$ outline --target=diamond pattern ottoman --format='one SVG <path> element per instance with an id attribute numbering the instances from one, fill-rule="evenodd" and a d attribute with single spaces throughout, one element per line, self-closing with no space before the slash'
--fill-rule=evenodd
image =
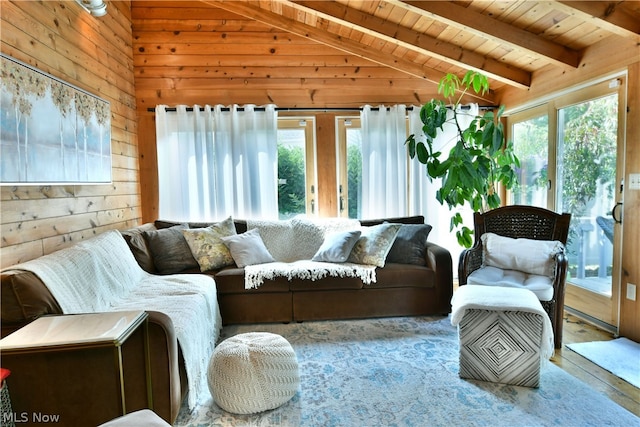
<path id="1" fill-rule="evenodd" d="M 501 311 L 470 309 L 465 314 L 459 326 L 460 352 L 460 377 L 500 383 L 531 387 L 539 387 L 541 358 L 540 354 L 543 320 L 542 315 L 513 311 Z"/>
<path id="2" fill-rule="evenodd" d="M 458 326 L 460 346 L 459 377 L 464 378 L 531 387 L 539 387 L 541 363 L 553 355 L 553 336 L 549 319 L 536 296 L 530 290 L 515 288 L 504 288 L 488 286 L 464 285 L 457 290 L 452 301 L 452 323 Z"/>

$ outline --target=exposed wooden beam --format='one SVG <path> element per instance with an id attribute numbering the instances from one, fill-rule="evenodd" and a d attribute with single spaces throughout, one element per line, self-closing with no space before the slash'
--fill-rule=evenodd
<path id="1" fill-rule="evenodd" d="M 300 0 L 291 3 L 292 7 L 303 10 L 307 13 L 316 13 L 320 17 L 375 37 L 401 46 L 424 55 L 431 56 L 465 69 L 472 69 L 483 72 L 490 77 L 510 85 L 525 89 L 530 86 L 531 76 L 529 72 L 512 67 L 502 62 L 484 56 L 407 28 L 335 2 L 311 1 Z"/>
<path id="2" fill-rule="evenodd" d="M 439 1 L 413 1 L 387 0 L 392 4 L 402 7 L 408 6 L 422 13 L 426 12 L 432 17 L 451 26 L 471 32 L 484 38 L 489 38 L 501 44 L 505 44 L 516 50 L 526 50 L 536 55 L 542 56 L 562 66 L 569 66 L 577 68 L 580 62 L 580 53 L 564 46 L 538 36 L 530 32 L 489 17 L 451 2 Z"/>
<path id="3" fill-rule="evenodd" d="M 287 17 L 263 8 L 251 2 L 228 0 L 200 0 L 204 3 L 269 25 L 332 47 L 379 64 L 428 81 L 434 84 L 438 84 L 442 76 L 442 72 L 421 65 L 380 51 L 370 46 L 347 39 L 341 36 Z M 262 1 L 258 4 L 277 9 L 287 4 L 280 1 L 268 2 Z M 493 92 L 482 95 L 473 95 L 480 102 L 493 102 Z"/>
<path id="4" fill-rule="evenodd" d="M 638 16 L 631 16 L 618 6 L 626 2 L 622 1 L 557 1 L 558 5 L 562 6 L 563 10 L 574 15 L 578 15 L 591 21 L 602 28 L 624 37 L 632 36 L 636 39 L 640 39 L 640 20 Z M 632 2 L 637 4 L 637 1 Z"/>

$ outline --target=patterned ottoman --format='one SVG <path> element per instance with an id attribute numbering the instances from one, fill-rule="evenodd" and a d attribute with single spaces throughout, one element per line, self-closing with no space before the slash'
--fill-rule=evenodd
<path id="1" fill-rule="evenodd" d="M 256 332 L 237 335 L 227 339 L 218 345 L 214 351 L 208 369 L 208 385 L 215 402 L 224 410 L 236 414 L 252 414 L 276 408 L 290 400 L 296 394 L 299 384 L 299 375 L 297 358 L 293 349 L 287 340 L 279 335 L 265 332 Z"/>
<path id="2" fill-rule="evenodd" d="M 553 335 L 549 318 L 534 293 L 525 289 L 470 285 L 459 287 L 452 300 L 452 324 L 457 325 L 459 330 L 460 350 L 459 376 L 465 378 L 530 387 L 539 387 L 541 363 L 553 355 Z"/>

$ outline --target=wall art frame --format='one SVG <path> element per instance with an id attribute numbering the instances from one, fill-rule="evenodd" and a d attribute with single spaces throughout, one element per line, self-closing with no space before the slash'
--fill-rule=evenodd
<path id="1" fill-rule="evenodd" d="M 109 184 L 112 180 L 111 124 L 110 103 L 88 92 L 0 52 L 0 185 Z"/>

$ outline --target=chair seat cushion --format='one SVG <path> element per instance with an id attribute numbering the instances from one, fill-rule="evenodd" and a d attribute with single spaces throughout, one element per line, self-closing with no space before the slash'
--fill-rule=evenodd
<path id="1" fill-rule="evenodd" d="M 472 272 L 467 279 L 467 284 L 471 284 L 489 286 L 497 286 L 521 288 L 527 289 L 531 291 L 537 296 L 540 301 L 548 301 L 552 300 L 554 291 L 552 281 L 549 277 L 540 275 L 530 274 L 515 270 L 508 270 L 490 266 L 486 266 Z"/>

